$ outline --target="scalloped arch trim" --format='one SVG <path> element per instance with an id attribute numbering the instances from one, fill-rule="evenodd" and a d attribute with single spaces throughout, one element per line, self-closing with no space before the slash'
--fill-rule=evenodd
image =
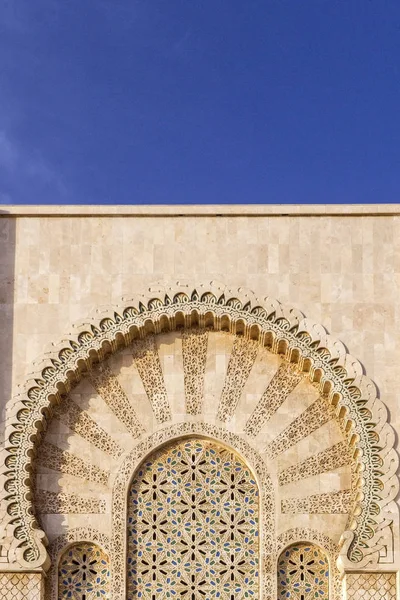
<path id="1" fill-rule="evenodd" d="M 361 364 L 346 353 L 343 344 L 332 339 L 321 326 L 310 322 L 297 311 L 283 307 L 279 302 L 266 298 L 262 306 L 246 297 L 242 300 L 240 293 L 230 296 L 209 291 L 200 294 L 195 290 L 190 294 L 180 291 L 175 294 L 167 294 L 162 298 L 154 297 L 103 317 L 95 324 L 83 325 L 76 336 L 61 345 L 46 362 L 40 373 L 10 405 L 6 427 L 5 464 L 3 498 L 7 508 L 2 530 L 10 541 L 8 560 L 29 569 L 49 566 L 45 545 L 45 534 L 38 529 L 31 500 L 30 477 L 35 449 L 51 416 L 52 408 L 93 365 L 115 351 L 148 334 L 196 326 L 224 330 L 253 339 L 297 366 L 300 371 L 308 373 L 309 380 L 317 384 L 321 393 L 336 408 L 336 413 L 344 422 L 349 444 L 360 473 L 360 492 L 357 506 L 353 515 L 352 531 L 347 531 L 349 561 L 361 565 L 367 556 L 378 556 L 380 548 L 376 541 L 377 530 L 382 528 L 382 511 L 395 497 L 399 488 L 396 473 L 398 458 L 393 448 L 394 434 L 387 422 L 387 411 L 384 405 L 376 396 L 376 389 L 372 381 L 362 375 Z"/>

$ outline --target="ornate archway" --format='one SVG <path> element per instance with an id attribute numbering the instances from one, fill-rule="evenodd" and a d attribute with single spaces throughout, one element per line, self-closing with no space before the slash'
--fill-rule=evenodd
<path id="1" fill-rule="evenodd" d="M 328 409 L 340 422 L 351 458 L 355 475 L 357 492 L 351 498 L 352 505 L 347 528 L 342 538 L 341 565 L 346 569 L 376 568 L 380 564 L 385 569 L 385 557 L 394 549 L 393 522 L 397 523 L 397 513 L 392 504 L 398 489 L 396 470 L 398 462 L 393 446 L 394 438 L 392 428 L 388 425 L 386 408 L 377 397 L 374 384 L 363 375 L 360 364 L 346 353 L 343 345 L 331 339 L 321 326 L 310 323 L 297 312 L 269 299 L 260 302 L 240 294 L 221 294 L 216 290 L 195 292 L 189 293 L 181 291 L 158 298 L 152 295 L 133 305 L 103 316 L 97 322 L 83 325 L 74 338 L 61 345 L 46 362 L 40 373 L 10 405 L 7 417 L 3 502 L 6 508 L 3 520 L 4 541 L 9 565 L 30 570 L 48 567 L 45 533 L 38 528 L 32 501 L 32 466 L 36 451 L 56 407 L 84 375 L 93 371 L 93 366 L 122 348 L 142 343 L 143 371 L 152 366 L 147 364 L 143 343 L 150 336 L 181 330 L 198 331 L 187 343 L 195 346 L 190 355 L 192 362 L 185 367 L 186 413 L 196 420 L 202 390 L 197 383 L 197 359 L 204 350 L 204 331 L 224 331 L 280 357 L 293 372 L 304 375 L 317 388 L 321 401 L 309 418 Z M 226 428 L 235 413 L 242 384 L 239 375 L 224 387 L 216 420 Z M 270 416 L 271 406 L 263 396 L 247 420 L 243 434 L 248 441 L 255 439 Z M 153 407 L 157 425 L 167 425 L 171 419 L 171 409 L 161 391 Z M 130 418 L 129 429 L 138 439 L 142 433 L 140 422 Z M 268 451 L 270 460 L 281 451 L 279 445 L 285 444 L 283 436 Z M 252 364 L 242 360 L 242 366 L 250 372 Z M 293 473 L 287 470 L 281 476 L 293 479 Z M 146 389 L 146 376 L 143 372 L 143 382 Z"/>
<path id="2" fill-rule="evenodd" d="M 160 597 L 179 596 L 194 600 L 200 597 L 212 597 L 218 588 L 220 600 L 259 598 L 259 511 L 259 492 L 256 478 L 241 457 L 236 452 L 208 439 L 192 436 L 171 443 L 152 453 L 138 468 L 129 487 L 126 525 L 127 535 L 127 598 L 141 597 L 150 600 Z"/>
<path id="3" fill-rule="evenodd" d="M 238 465 L 245 465 L 248 473 L 254 478 L 254 487 L 257 497 L 257 508 L 254 512 L 257 518 L 257 562 L 258 573 L 253 587 L 261 590 L 260 597 L 266 599 L 274 597 L 275 581 L 275 506 L 272 481 L 267 471 L 266 464 L 257 452 L 240 437 L 221 428 L 202 422 L 186 422 L 162 429 L 147 438 L 136 446 L 125 458 L 114 481 L 112 497 L 113 508 L 112 513 L 113 583 L 113 600 L 122 600 L 126 599 L 129 567 L 125 569 L 125 563 L 129 556 L 129 534 L 125 535 L 129 518 L 132 475 L 139 473 L 142 464 L 146 464 L 153 457 L 163 453 L 163 449 L 177 446 L 200 439 L 211 447 L 228 450 L 231 455 L 238 457 Z M 249 503 L 254 504 L 255 497 L 247 494 L 244 499 L 245 506 Z M 236 549 L 242 535 L 239 531 L 239 536 L 235 538 Z"/>

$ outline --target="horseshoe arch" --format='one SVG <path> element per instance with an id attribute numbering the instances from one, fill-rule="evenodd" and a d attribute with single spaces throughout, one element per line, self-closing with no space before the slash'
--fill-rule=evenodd
<path id="1" fill-rule="evenodd" d="M 46 534 L 38 526 L 32 496 L 32 477 L 35 454 L 57 405 L 93 367 L 121 349 L 152 335 L 196 328 L 217 332 L 222 331 L 249 341 L 279 356 L 297 372 L 304 375 L 314 386 L 341 423 L 352 459 L 357 482 L 347 529 L 343 532 L 339 562 L 342 570 L 385 569 L 386 548 L 397 545 L 397 539 L 390 539 L 398 523 L 397 511 L 393 502 L 398 490 L 397 468 L 398 460 L 394 447 L 394 434 L 387 420 L 387 409 L 377 397 L 375 385 L 363 375 L 360 363 L 347 354 L 343 345 L 330 337 L 321 326 L 311 323 L 295 310 L 286 308 L 274 300 L 257 301 L 240 292 L 221 293 L 211 288 L 205 291 L 177 291 L 160 297 L 150 294 L 139 302 L 101 316 L 97 322 L 81 326 L 74 337 L 60 345 L 41 369 L 40 373 L 12 403 L 7 416 L 4 464 L 3 504 L 6 508 L 3 520 L 3 545 L 6 549 L 8 563 L 24 570 L 49 569 Z M 247 432 L 251 441 L 251 427 Z"/>

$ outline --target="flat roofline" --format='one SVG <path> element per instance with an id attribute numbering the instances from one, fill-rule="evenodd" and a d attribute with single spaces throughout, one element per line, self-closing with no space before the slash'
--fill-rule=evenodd
<path id="1" fill-rule="evenodd" d="M 394 204 L 314 204 L 307 205 L 285 204 L 263 204 L 253 205 L 249 204 L 233 205 L 104 205 L 0 205 L 0 217 L 12 216 L 17 217 L 122 217 L 162 217 L 169 216 L 173 217 L 188 216 L 194 217 L 233 216 L 241 217 L 246 216 L 355 216 L 393 216 L 400 215 L 400 203 Z"/>

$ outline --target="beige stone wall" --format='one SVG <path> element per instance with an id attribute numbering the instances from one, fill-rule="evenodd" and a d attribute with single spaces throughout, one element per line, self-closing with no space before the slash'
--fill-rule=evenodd
<path id="1" fill-rule="evenodd" d="M 389 409 L 392 426 L 400 433 L 397 392 L 400 381 L 400 324 L 398 302 L 400 278 L 400 226 L 395 207 L 372 207 L 368 210 L 352 207 L 245 207 L 89 208 L 67 207 L 59 210 L 49 209 L 10 209 L 11 215 L 0 214 L 0 315 L 2 326 L 0 341 L 0 404 L 2 408 L 39 366 L 34 360 L 72 331 L 72 324 L 96 315 L 98 309 L 130 305 L 130 299 L 153 288 L 157 297 L 161 288 L 174 290 L 176 283 L 188 283 L 188 289 L 213 281 L 234 291 L 240 288 L 251 290 L 261 299 L 268 295 L 305 313 L 312 321 L 322 323 L 334 337 L 344 341 L 350 353 L 361 361 L 368 376 L 375 380 L 381 397 Z M 95 487 L 103 483 L 93 480 L 84 501 L 71 497 L 70 473 L 66 471 L 61 479 L 54 478 L 55 471 L 43 465 L 36 482 L 44 503 L 55 502 L 47 492 L 62 494 L 56 500 L 66 505 L 41 516 L 51 542 L 71 528 L 94 527 L 105 536 L 111 536 L 111 521 L 102 515 L 100 528 L 97 514 L 110 515 L 111 497 Z M 46 438 L 47 442 L 74 452 L 99 468 L 113 470 L 113 455 L 119 452 L 116 441 L 127 451 L 132 443 L 119 433 L 119 424 L 87 410 L 109 437 L 106 455 L 90 445 L 90 439 L 66 423 L 67 418 L 78 424 L 81 416 L 64 415 L 52 422 Z M 160 340 L 158 352 L 166 394 L 176 423 L 186 411 L 181 404 L 189 401 L 183 381 L 182 340 L 169 333 L 170 339 Z M 233 343 L 223 333 L 210 336 L 208 355 L 213 357 L 213 368 L 205 370 L 204 414 L 215 413 L 217 406 L 213 399 L 220 399 Z M 321 532 L 326 528 L 326 516 L 298 517 L 299 499 L 307 495 L 298 491 L 296 483 L 289 483 L 279 502 L 283 519 L 277 521 L 277 535 L 311 526 Z M 233 431 L 242 430 L 263 389 L 263 377 L 272 378 L 279 366 L 279 358 L 270 356 L 269 362 L 257 359 L 245 383 L 246 410 L 235 416 Z M 126 351 L 109 364 L 130 398 L 144 374 L 133 370 Z M 292 449 L 282 456 L 279 468 L 282 472 L 312 453 L 321 452 L 342 438 L 327 426 L 326 439 L 316 438 L 299 458 Z M 348 490 L 350 474 L 340 465 L 337 481 L 318 479 L 310 490 L 306 513 L 311 513 L 315 494 Z M 301 384 L 282 410 L 280 428 L 288 426 L 300 404 L 303 410 L 318 397 Z M 395 575 L 382 574 L 384 581 L 363 582 L 371 591 L 369 598 L 395 598 Z M 105 391 L 84 380 L 71 397 L 82 410 L 89 407 L 94 388 L 103 399 Z M 335 544 L 345 527 L 346 514 L 331 515 L 330 521 Z M 142 389 L 138 402 L 143 404 L 142 416 L 148 414 L 151 429 L 150 389 Z M 356 598 L 361 585 L 355 574 L 347 577 L 348 598 Z M 260 431 L 262 444 L 269 442 L 268 431 Z M 71 501 L 81 508 L 68 516 Z M 124 433 L 136 429 L 133 422 L 123 426 Z"/>
<path id="2" fill-rule="evenodd" d="M 127 207 L 94 209 L 77 207 L 63 207 L 59 216 L 53 208 L 9 209 L 16 214 L 10 217 L 1 214 L 0 252 L 2 336 L 0 342 L 3 382 L 0 400 L 3 406 L 18 384 L 26 379 L 34 361 L 51 342 L 58 341 L 70 331 L 72 323 L 85 319 L 98 307 L 121 303 L 121 297 L 130 298 L 160 281 L 173 286 L 174 281 L 188 281 L 193 284 L 214 279 L 233 288 L 240 286 L 253 290 L 260 297 L 269 295 L 302 311 L 311 319 L 324 325 L 332 335 L 345 342 L 350 353 L 362 362 L 368 375 L 377 383 L 382 398 L 390 409 L 392 424 L 400 431 L 400 414 L 397 410 L 397 392 L 400 382 L 400 321 L 399 317 L 400 253 L 400 222 L 396 206 L 367 208 L 338 207 L 339 213 L 326 215 L 326 211 L 335 212 L 335 207 L 296 207 L 294 213 L 281 216 L 282 211 L 290 212 L 290 207 L 254 207 L 254 214 L 239 215 L 244 212 L 251 213 L 251 207 L 232 207 L 230 215 L 226 207 L 190 207 L 184 216 L 185 207 L 138 209 Z M 68 218 L 69 212 L 78 214 Z M 9 375 L 12 361 L 11 382 Z"/>

